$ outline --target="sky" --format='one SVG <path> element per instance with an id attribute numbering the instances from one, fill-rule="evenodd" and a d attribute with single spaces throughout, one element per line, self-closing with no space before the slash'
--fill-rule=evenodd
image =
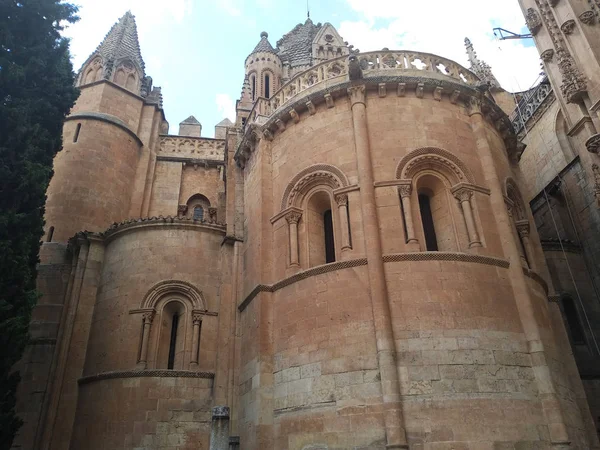
<path id="1" fill-rule="evenodd" d="M 213 137 L 215 125 L 226 117 L 233 121 L 235 117 L 235 101 L 240 97 L 244 74 L 244 62 L 259 40 L 261 31 L 267 31 L 272 45 L 297 24 L 307 19 L 307 0 L 70 0 L 79 6 L 80 21 L 68 27 L 64 33 L 70 40 L 74 67 L 77 71 L 102 40 L 112 25 L 129 9 L 135 15 L 142 54 L 148 75 L 152 76 L 155 85 L 162 88 L 165 113 L 170 125 L 170 133 L 176 134 L 180 122 L 193 114 L 202 124 L 204 137 Z M 514 92 L 528 89 L 535 83 L 541 70 L 539 56 L 531 40 L 498 41 L 493 35 L 493 27 L 500 27 L 519 33 L 526 33 L 525 22 L 517 0 L 377 0 L 309 0 L 310 15 L 313 22 L 332 23 L 344 39 L 362 51 L 375 51 L 386 47 L 393 50 L 411 50 L 432 53 L 448 58 L 468 67 L 463 38 L 470 37 L 480 58 L 487 62 L 504 88 Z"/>

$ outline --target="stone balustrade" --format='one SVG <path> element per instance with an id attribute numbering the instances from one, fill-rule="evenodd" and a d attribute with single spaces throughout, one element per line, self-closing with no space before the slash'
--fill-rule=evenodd
<path id="1" fill-rule="evenodd" d="M 536 115 L 540 109 L 540 108 L 553 93 L 551 86 L 548 82 L 542 82 L 537 86 L 524 93 L 510 117 L 510 119 L 517 134 L 524 130 L 528 121 Z"/>
<path id="2" fill-rule="evenodd" d="M 356 55 L 365 76 L 371 71 L 381 71 L 390 70 L 396 73 L 404 71 L 413 71 L 429 73 L 446 76 L 468 85 L 475 85 L 480 81 L 478 77 L 467 69 L 451 60 L 435 55 L 426 53 L 409 51 L 387 51 L 367 52 Z M 266 104 L 260 105 L 260 111 L 256 110 L 255 115 L 267 115 L 293 100 L 301 93 L 318 84 L 325 82 L 334 83 L 338 81 L 342 81 L 347 77 L 349 60 L 347 55 L 337 58 L 325 61 L 295 76 L 279 89 Z"/>

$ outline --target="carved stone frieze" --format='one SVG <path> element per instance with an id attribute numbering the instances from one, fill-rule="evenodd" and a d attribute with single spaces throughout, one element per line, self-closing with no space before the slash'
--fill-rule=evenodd
<path id="1" fill-rule="evenodd" d="M 526 23 L 532 35 L 536 35 L 542 27 L 542 21 L 538 12 L 533 8 L 528 8 L 526 16 Z"/>
<path id="2" fill-rule="evenodd" d="M 599 154 L 600 146 L 600 134 L 595 134 L 590 137 L 586 142 L 586 147 L 589 152 Z"/>
<path id="3" fill-rule="evenodd" d="M 542 52 L 540 56 L 541 58 L 544 62 L 548 62 L 552 61 L 554 54 L 554 49 L 548 49 L 543 52 Z"/>
<path id="4" fill-rule="evenodd" d="M 569 35 L 572 34 L 575 28 L 576 24 L 575 20 L 571 19 L 566 21 L 561 25 L 561 30 L 565 35 Z"/>
<path id="5" fill-rule="evenodd" d="M 593 10 L 589 10 L 584 12 L 579 16 L 580 21 L 585 24 L 590 26 L 595 24 L 596 22 L 596 14 Z"/>

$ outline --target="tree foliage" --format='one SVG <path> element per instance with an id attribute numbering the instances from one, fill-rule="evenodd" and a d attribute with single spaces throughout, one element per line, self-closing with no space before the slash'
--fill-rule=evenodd
<path id="1" fill-rule="evenodd" d="M 37 299 L 35 284 L 40 240 L 43 234 L 43 216 L 46 190 L 52 174 L 52 160 L 62 145 L 62 123 L 79 94 L 74 85 L 74 75 L 69 53 L 68 41 L 59 35 L 63 25 L 77 20 L 75 6 L 56 0 L 0 0 L 0 450 L 9 449 L 22 420 L 15 415 L 15 399 L 19 376 L 12 368 L 21 357 L 28 340 L 27 331 L 32 309 Z"/>

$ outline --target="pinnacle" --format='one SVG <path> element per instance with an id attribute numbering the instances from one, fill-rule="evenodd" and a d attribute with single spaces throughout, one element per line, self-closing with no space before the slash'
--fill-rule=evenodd
<path id="1" fill-rule="evenodd" d="M 259 42 L 251 53 L 251 54 L 260 52 L 275 53 L 275 51 L 268 39 L 268 33 L 264 31 L 260 33 L 261 38 Z"/>
<path id="2" fill-rule="evenodd" d="M 125 59 L 129 59 L 135 64 L 144 72 L 145 66 L 141 54 L 135 18 L 131 11 L 127 11 L 112 27 L 90 58 L 97 54 L 101 56 L 104 61 L 116 61 Z"/>

